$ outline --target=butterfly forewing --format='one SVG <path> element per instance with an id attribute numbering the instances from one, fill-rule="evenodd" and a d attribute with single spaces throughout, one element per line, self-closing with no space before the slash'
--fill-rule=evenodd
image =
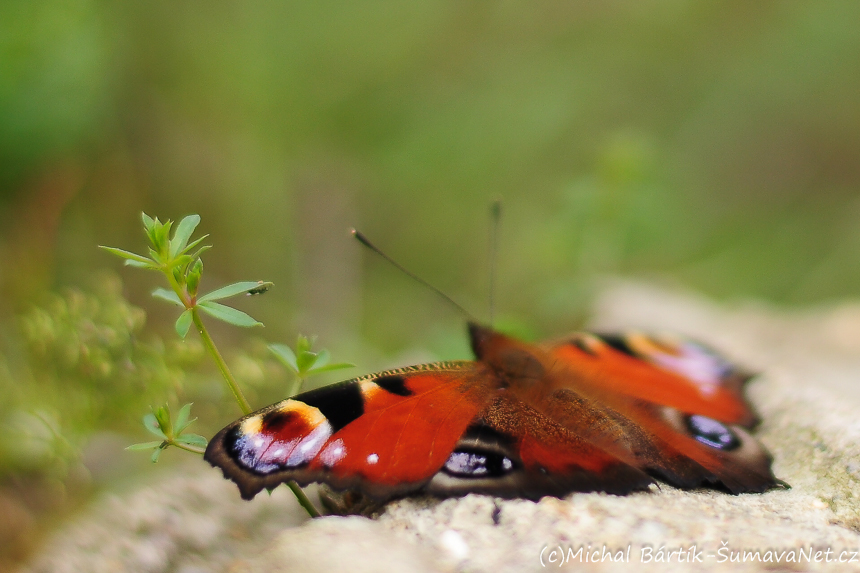
<path id="1" fill-rule="evenodd" d="M 236 482 L 244 498 L 250 498 L 263 489 L 288 480 L 295 480 L 302 484 L 321 480 L 340 488 L 358 488 L 375 498 L 386 498 L 419 488 L 441 468 L 476 414 L 485 406 L 495 388 L 495 379 L 484 364 L 472 362 L 449 362 L 411 367 L 362 377 L 301 394 L 244 417 L 224 429 L 210 441 L 204 459 L 223 469 L 225 476 Z"/>

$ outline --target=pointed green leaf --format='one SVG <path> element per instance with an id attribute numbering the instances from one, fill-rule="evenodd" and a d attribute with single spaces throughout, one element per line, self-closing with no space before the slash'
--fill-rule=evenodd
<path id="1" fill-rule="evenodd" d="M 152 296 L 172 303 L 177 305 L 181 307 L 185 306 L 174 291 L 169 290 L 159 287 L 152 291 Z"/>
<path id="2" fill-rule="evenodd" d="M 209 444 L 206 438 L 202 436 L 195 434 L 184 434 L 175 439 L 174 441 L 193 446 L 201 447 L 205 447 Z"/>
<path id="3" fill-rule="evenodd" d="M 124 449 L 130 451 L 137 451 L 146 450 L 159 447 L 164 441 L 153 441 L 147 442 L 134 444 L 129 446 Z"/>
<path id="4" fill-rule="evenodd" d="M 172 436 L 172 422 L 171 422 L 169 406 L 167 404 L 158 407 L 154 412 L 154 415 L 161 431 L 165 435 L 170 439 Z"/>
<path id="5" fill-rule="evenodd" d="M 170 253 L 171 257 L 175 257 L 186 248 L 189 239 L 200 222 L 200 216 L 196 214 L 192 214 L 185 217 L 181 220 L 177 227 L 172 240 L 170 242 Z"/>
<path id="6" fill-rule="evenodd" d="M 193 259 L 199 259 L 201 254 L 208 250 L 212 248 L 211 245 L 205 245 L 201 247 L 192 255 L 191 255 Z"/>
<path id="7" fill-rule="evenodd" d="M 191 309 L 187 309 L 181 313 L 175 323 L 175 328 L 177 333 L 182 339 L 186 338 L 187 334 L 191 327 L 193 318 Z"/>
<path id="8" fill-rule="evenodd" d="M 213 317 L 233 325 L 243 327 L 263 326 L 263 324 L 257 321 L 242 311 L 211 301 L 204 301 L 197 304 L 198 308 Z"/>
<path id="9" fill-rule="evenodd" d="M 156 231 L 158 250 L 166 254 L 169 254 L 169 249 L 168 251 L 170 231 L 174 222 L 168 218 L 162 225 L 156 225 Z"/>
<path id="10" fill-rule="evenodd" d="M 181 255 L 183 256 L 168 260 L 165 265 L 166 269 L 171 271 L 177 283 L 181 285 L 184 281 L 184 277 L 187 267 L 194 259 L 188 255 Z"/>
<path id="11" fill-rule="evenodd" d="M 175 425 L 175 434 L 181 434 L 183 430 L 193 422 L 196 418 L 189 420 L 192 403 L 188 403 L 183 406 L 178 413 Z"/>
<path id="12" fill-rule="evenodd" d="M 217 289 L 198 298 L 198 302 L 218 300 L 238 295 L 258 288 L 265 283 L 248 281 L 239 282 Z"/>
<path id="13" fill-rule="evenodd" d="M 193 257 L 189 255 L 181 255 L 177 257 L 172 259 L 171 259 L 169 263 L 169 267 L 175 270 L 183 271 L 185 267 L 193 261 Z"/>
<path id="14" fill-rule="evenodd" d="M 154 224 L 154 220 L 150 217 L 144 212 L 142 211 L 141 216 L 145 231 L 150 240 L 152 239 L 152 232 Z"/>
<path id="15" fill-rule="evenodd" d="M 350 363 L 335 363 L 320 367 L 315 367 L 307 371 L 307 375 L 314 375 L 326 372 L 355 367 L 355 365 Z"/>
<path id="16" fill-rule="evenodd" d="M 312 346 L 315 337 L 309 338 L 303 335 L 299 334 L 297 337 L 296 348 L 296 356 L 300 355 L 305 352 L 308 352 Z"/>
<path id="17" fill-rule="evenodd" d="M 202 261 L 198 258 L 187 274 L 186 281 L 187 292 L 193 296 L 197 294 L 202 270 Z"/>
<path id="18" fill-rule="evenodd" d="M 326 349 L 321 349 L 317 354 L 317 359 L 314 363 L 314 369 L 324 367 L 330 360 L 330 352 Z"/>
<path id="19" fill-rule="evenodd" d="M 138 268 L 152 269 L 156 270 L 158 269 L 157 265 L 151 262 L 147 263 L 143 263 L 136 260 L 129 259 L 124 261 L 124 265 L 128 266 L 132 266 Z"/>
<path id="20" fill-rule="evenodd" d="M 140 263 L 147 264 L 151 264 L 151 260 L 141 255 L 120 249 L 111 247 L 103 246 L 98 247 L 102 249 L 115 255 L 123 258 L 128 260 L 132 260 Z"/>
<path id="21" fill-rule="evenodd" d="M 160 425 L 156 417 L 153 413 L 149 413 L 143 417 L 143 421 L 145 428 L 153 434 L 157 436 L 166 440 L 168 438 L 165 434 L 161 429 Z"/>
<path id="22" fill-rule="evenodd" d="M 161 454 L 164 450 L 166 448 L 162 447 L 157 447 L 154 451 L 151 457 L 151 462 L 156 464 Z"/>
<path id="23" fill-rule="evenodd" d="M 150 248 L 149 251 L 150 257 L 156 264 L 157 265 L 163 265 L 164 261 L 161 255 L 154 249 Z"/>
<path id="24" fill-rule="evenodd" d="M 163 225 L 156 216 L 153 221 L 153 223 L 149 231 L 149 235 L 152 246 L 157 250 L 160 251 L 161 237 L 163 234 Z"/>
<path id="25" fill-rule="evenodd" d="M 268 348 L 281 362 L 295 373 L 298 373 L 298 367 L 296 361 L 296 357 L 292 349 L 286 345 L 282 344 L 269 344 Z"/>
<path id="26" fill-rule="evenodd" d="M 157 217 L 153 219 L 148 217 L 149 223 L 147 227 L 147 222 L 145 219 L 144 221 L 146 232 L 152 246 L 157 248 L 158 240 L 158 230 L 161 226 L 160 222 Z"/>
<path id="27" fill-rule="evenodd" d="M 185 254 L 192 249 L 210 235 L 206 234 L 190 243 L 183 249 L 177 254 Z M 207 249 L 212 247 L 206 246 L 201 249 Z"/>
<path id="28" fill-rule="evenodd" d="M 304 373 L 308 371 L 315 363 L 318 357 L 317 354 L 309 351 L 305 351 L 297 354 L 297 363 L 298 369 L 300 373 Z"/>

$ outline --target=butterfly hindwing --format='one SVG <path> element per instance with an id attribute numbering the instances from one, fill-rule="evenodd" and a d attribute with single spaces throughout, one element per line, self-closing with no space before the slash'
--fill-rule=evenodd
<path id="1" fill-rule="evenodd" d="M 561 497 L 574 491 L 601 491 L 617 494 L 646 489 L 653 481 L 650 477 L 606 451 L 594 445 L 517 398 L 510 392 L 500 392 L 475 421 L 457 447 L 446 466 L 428 486 L 428 492 L 438 495 L 463 495 L 469 491 L 507 497 L 521 497 L 536 499 L 546 495 Z"/>
<path id="2" fill-rule="evenodd" d="M 709 485 L 721 487 L 733 494 L 753 492 L 760 493 L 776 486 L 786 486 L 784 482 L 775 478 L 771 469 L 772 457 L 744 426 L 724 424 L 716 420 L 702 416 L 688 414 L 672 408 L 663 407 L 658 409 L 660 418 L 666 423 L 654 426 L 664 441 L 683 454 L 696 461 L 712 473 L 714 477 L 699 485 Z"/>
<path id="3" fill-rule="evenodd" d="M 591 428 L 607 427 L 624 437 L 592 432 L 591 439 L 632 464 L 678 487 L 718 486 L 734 493 L 763 491 L 780 483 L 771 473 L 771 457 L 746 430 L 758 419 L 742 394 L 743 384 L 749 377 L 712 351 L 690 341 L 660 339 L 639 334 L 625 336 L 595 335 L 582 333 L 559 345 L 552 346 L 550 351 L 570 372 L 560 377 L 574 382 L 574 387 L 589 396 L 588 409 L 597 409 L 615 421 L 602 424 L 590 424 Z M 573 415 L 568 411 L 571 398 L 558 391 L 550 402 L 552 416 L 566 425 L 583 426 L 582 406 L 578 404 Z M 593 374 L 578 384 L 582 371 L 599 370 L 601 375 Z M 594 379 L 601 380 L 595 390 Z"/>
<path id="4" fill-rule="evenodd" d="M 574 428 L 586 439 L 630 464 L 678 487 L 691 488 L 715 481 L 715 476 L 696 461 L 678 451 L 657 436 L 646 426 L 632 419 L 629 406 L 625 413 L 601 403 L 586 399 L 568 387 L 554 391 L 544 405 L 543 411 L 554 420 L 565 427 Z"/>

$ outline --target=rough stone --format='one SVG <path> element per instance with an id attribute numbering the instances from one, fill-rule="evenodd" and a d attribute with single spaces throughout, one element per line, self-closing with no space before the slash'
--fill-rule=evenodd
<path id="1" fill-rule="evenodd" d="M 547 497 L 537 503 L 523 500 L 505 501 L 477 495 L 442 501 L 420 497 L 391 502 L 376 520 L 331 517 L 304 524 L 301 511 L 284 488 L 246 504 L 217 472 L 200 467 L 122 496 L 108 497 L 56 533 L 25 571 L 32 573 L 55 571 L 249 572 L 256 571 L 474 571 L 495 573 L 542 570 L 546 566 L 597 571 L 661 570 L 690 571 L 831 571 L 860 570 L 856 553 L 860 548 L 860 361 L 860 302 L 787 312 L 758 304 L 717 305 L 694 295 L 660 288 L 623 283 L 610 285 L 595 307 L 594 325 L 601 329 L 665 330 L 687 334 L 716 348 L 740 364 L 762 373 L 749 385 L 749 395 L 764 419 L 756 434 L 774 456 L 774 473 L 792 485 L 792 489 L 736 496 L 708 490 L 687 492 L 664 486 L 625 497 L 577 493 L 563 500 Z M 600 560 L 608 552 L 624 561 Z M 697 555 L 703 562 L 687 562 Z"/>

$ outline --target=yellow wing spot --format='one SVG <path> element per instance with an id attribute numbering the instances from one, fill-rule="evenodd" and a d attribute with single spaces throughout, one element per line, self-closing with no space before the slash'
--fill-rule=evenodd
<path id="1" fill-rule="evenodd" d="M 576 340 L 585 348 L 587 352 L 594 354 L 608 347 L 602 339 L 590 333 L 585 332 L 581 332 L 575 334 L 571 340 Z"/>
<path id="2" fill-rule="evenodd" d="M 680 356 L 684 353 L 676 341 L 663 340 L 637 332 L 634 332 L 627 335 L 628 344 L 639 354 L 647 356 L 652 356 L 658 354 L 663 354 L 671 356 Z"/>
<path id="3" fill-rule="evenodd" d="M 359 385 L 360 391 L 363 397 L 364 397 L 365 403 L 373 398 L 375 394 L 382 390 L 372 379 L 367 379 L 359 381 Z"/>
<path id="4" fill-rule="evenodd" d="M 266 417 L 276 413 L 290 413 L 296 415 L 306 424 L 311 428 L 316 427 L 322 423 L 327 422 L 327 418 L 323 415 L 321 411 L 302 402 L 297 400 L 287 399 L 282 402 L 280 406 L 272 409 L 267 412 L 256 415 L 246 419 L 241 423 L 240 430 L 244 435 L 256 434 L 262 431 L 263 423 Z"/>
<path id="5" fill-rule="evenodd" d="M 298 414 L 307 425 L 314 427 L 327 421 L 327 419 L 320 410 L 305 403 L 297 400 L 287 399 L 278 411 L 285 413 L 292 412 Z"/>
<path id="6" fill-rule="evenodd" d="M 262 417 L 258 415 L 247 419 L 242 422 L 240 428 L 242 434 L 246 435 L 259 433 L 262 427 Z"/>

